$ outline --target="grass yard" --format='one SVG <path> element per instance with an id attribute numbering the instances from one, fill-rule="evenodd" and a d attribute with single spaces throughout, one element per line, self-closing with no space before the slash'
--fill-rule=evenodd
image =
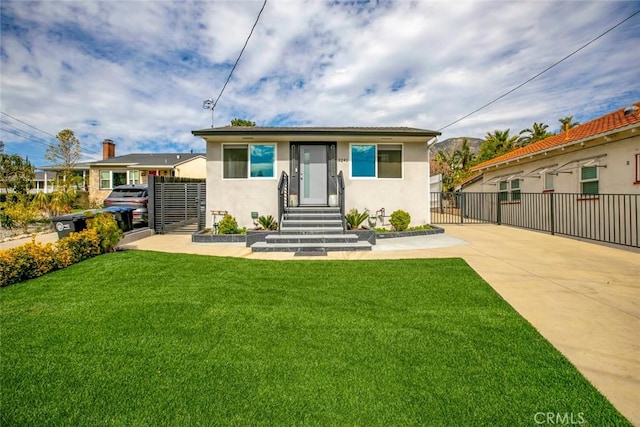
<path id="1" fill-rule="evenodd" d="M 463 260 L 309 261 L 263 261 L 132 251 L 100 256 L 32 281 L 1 289 L 0 425 L 173 425 L 177 426 L 206 425 L 537 425 L 542 413 L 552 413 L 585 425 L 630 425 L 577 371 L 574 367 L 509 306 Z"/>

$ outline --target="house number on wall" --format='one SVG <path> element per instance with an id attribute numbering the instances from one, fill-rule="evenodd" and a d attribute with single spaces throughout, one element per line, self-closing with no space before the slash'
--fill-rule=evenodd
<path id="1" fill-rule="evenodd" d="M 348 162 L 348 158 L 339 158 L 338 157 L 337 162 Z"/>

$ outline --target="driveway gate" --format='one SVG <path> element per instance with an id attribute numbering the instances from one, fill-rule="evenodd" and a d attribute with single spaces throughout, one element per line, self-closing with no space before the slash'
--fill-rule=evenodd
<path id="1" fill-rule="evenodd" d="M 518 192 L 482 193 L 457 192 L 455 193 L 431 193 L 431 222 L 435 224 L 454 224 L 487 223 L 500 224 L 529 229 L 636 248 L 640 247 L 640 194 L 599 194 L 595 195 L 572 193 L 522 193 Z"/>
<path id="2" fill-rule="evenodd" d="M 150 175 L 148 180 L 149 190 L 149 227 L 159 234 L 174 233 L 192 233 L 205 228 L 205 219 L 206 185 L 204 179 L 197 179 L 170 177 L 161 177 Z"/>

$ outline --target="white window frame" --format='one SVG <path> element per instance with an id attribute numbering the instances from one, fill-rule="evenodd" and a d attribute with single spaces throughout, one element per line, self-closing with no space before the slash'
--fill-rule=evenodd
<path id="1" fill-rule="evenodd" d="M 600 184 L 599 186 L 600 177 L 598 163 L 593 165 L 585 166 L 580 166 L 579 171 L 579 190 L 580 194 L 591 196 L 592 195 L 596 195 L 600 193 Z M 598 184 L 598 193 L 585 193 L 583 189 L 583 184 L 587 183 L 591 183 L 596 181 Z M 582 179 L 582 172 L 584 168 L 594 168 L 596 172 L 596 178 Z"/>
<path id="2" fill-rule="evenodd" d="M 278 179 L 277 174 L 277 143 L 269 142 L 255 142 L 251 143 L 227 143 L 221 144 L 221 180 L 271 180 Z M 225 147 L 246 147 L 247 153 L 247 177 L 224 178 L 224 153 Z M 251 146 L 271 146 L 274 148 L 273 165 L 273 176 L 251 176 Z"/>
<path id="3" fill-rule="evenodd" d="M 515 178 L 513 179 L 498 181 L 499 199 L 500 203 L 521 203 L 521 197 L 520 178 Z"/>
<path id="4" fill-rule="evenodd" d="M 553 192 L 555 189 L 555 174 L 549 173 L 545 173 L 543 176 L 543 191 L 546 192 Z M 550 187 L 548 184 L 549 184 L 548 180 L 550 178 L 551 183 Z"/>
<path id="5" fill-rule="evenodd" d="M 113 183 L 113 173 L 126 173 L 125 184 L 139 184 L 140 174 L 138 170 L 121 170 L 123 169 L 109 170 L 103 169 L 98 171 L 99 177 L 99 190 L 110 190 L 114 188 Z M 132 183 L 131 180 L 131 172 L 138 172 L 138 182 Z M 104 171 L 109 174 L 108 180 L 103 180 L 102 175 Z M 108 181 L 108 186 L 104 186 L 102 181 Z"/>
<path id="6" fill-rule="evenodd" d="M 405 163 L 404 161 L 405 147 L 404 143 L 373 143 L 362 142 L 358 143 L 349 143 L 349 167 L 350 179 L 359 180 L 403 180 L 405 175 L 404 168 Z M 379 164 L 378 155 L 379 151 L 378 146 L 400 146 L 401 161 L 401 176 L 389 178 L 379 177 Z M 353 146 L 374 146 L 375 148 L 374 159 L 375 165 L 375 176 L 353 176 Z"/>

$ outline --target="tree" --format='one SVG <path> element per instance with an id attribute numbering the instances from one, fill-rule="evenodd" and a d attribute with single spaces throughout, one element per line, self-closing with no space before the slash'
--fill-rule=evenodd
<path id="1" fill-rule="evenodd" d="M 485 140 L 481 145 L 478 157 L 478 162 L 483 162 L 511 151 L 514 149 L 517 138 L 516 136 L 509 136 L 510 129 L 504 130 L 496 130 L 492 133 L 487 133 Z"/>
<path id="2" fill-rule="evenodd" d="M 462 170 L 467 170 L 472 165 L 475 160 L 475 154 L 471 152 L 468 140 L 465 137 L 462 141 L 461 147 L 454 152 L 454 156 L 457 160 Z"/>
<path id="3" fill-rule="evenodd" d="M 65 129 L 56 134 L 57 144 L 50 144 L 45 153 L 45 158 L 60 168 L 56 181 L 56 190 L 53 198 L 65 205 L 68 209 L 77 195 L 76 188 L 80 183 L 80 177 L 73 175 L 73 169 L 80 160 L 82 156 L 80 142 L 75 136 L 72 130 Z"/>
<path id="4" fill-rule="evenodd" d="M 21 194 L 25 194 L 33 187 L 33 183 L 35 176 L 35 170 L 27 158 L 23 158 L 16 154 L 11 155 L 3 153 L 0 154 L 0 186 L 6 193 L 13 192 Z"/>
<path id="5" fill-rule="evenodd" d="M 433 169 L 442 175 L 443 191 L 451 191 L 458 184 L 468 177 L 470 172 L 470 167 L 475 161 L 475 154 L 472 153 L 467 139 L 463 139 L 462 144 L 458 149 L 451 151 L 447 151 L 439 150 L 435 158 L 436 167 Z"/>
<path id="6" fill-rule="evenodd" d="M 534 122 L 532 128 L 528 128 L 521 131 L 517 140 L 517 143 L 519 147 L 525 146 L 537 141 L 545 139 L 553 134 L 547 131 L 548 125 L 541 123 Z"/>
<path id="7" fill-rule="evenodd" d="M 80 160 L 82 156 L 80 142 L 75 136 L 72 130 L 65 129 L 56 134 L 57 144 L 50 144 L 45 153 L 45 159 L 60 167 L 63 179 L 70 178 L 74 167 Z"/>
<path id="8" fill-rule="evenodd" d="M 239 118 L 235 118 L 231 120 L 231 126 L 246 127 L 252 127 L 256 126 L 256 123 L 252 121 L 244 119 Z"/>
<path id="9" fill-rule="evenodd" d="M 568 116 L 564 118 L 560 118 L 559 121 L 561 124 L 561 132 L 567 131 L 567 130 L 577 126 L 581 124 L 578 122 L 573 122 L 573 116 Z"/>

